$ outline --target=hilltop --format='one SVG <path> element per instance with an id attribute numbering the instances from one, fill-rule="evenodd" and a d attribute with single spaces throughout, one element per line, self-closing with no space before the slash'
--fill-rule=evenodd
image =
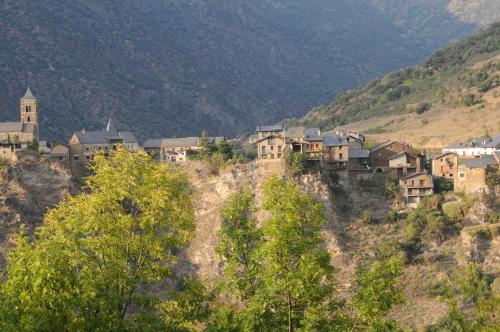
<path id="1" fill-rule="evenodd" d="M 326 130 L 338 127 L 353 128 L 364 131 L 371 139 L 382 140 L 390 138 L 399 138 L 420 146 L 431 147 L 439 147 L 454 140 L 495 133 L 500 131 L 500 23 L 497 23 L 475 35 L 439 51 L 417 66 L 393 72 L 364 86 L 341 94 L 331 103 L 316 108 L 301 119 L 288 122 L 319 126 Z"/>
<path id="2" fill-rule="evenodd" d="M 141 140 L 154 136 L 182 136 L 197 135 L 204 129 L 215 135 L 233 135 L 253 129 L 256 124 L 301 116 L 313 106 L 331 100 L 337 92 L 352 88 L 390 71 L 419 62 L 433 51 L 476 30 L 479 23 L 476 19 L 466 23 L 448 9 L 449 0 L 418 1 L 396 0 L 385 2 L 370 0 L 341 1 L 319 0 L 194 1 L 162 0 L 138 1 L 71 1 L 45 2 L 2 0 L 0 4 L 0 44 L 2 48 L 0 55 L 0 110 L 7 121 L 18 117 L 17 99 L 28 83 L 40 99 L 42 118 L 41 137 L 65 139 L 75 130 L 102 128 L 111 114 L 128 129 L 133 129 Z M 466 12 L 474 13 L 475 9 L 467 8 Z"/>

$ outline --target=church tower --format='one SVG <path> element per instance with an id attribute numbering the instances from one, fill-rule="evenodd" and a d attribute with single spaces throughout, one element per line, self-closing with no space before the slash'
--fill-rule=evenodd
<path id="1" fill-rule="evenodd" d="M 28 86 L 27 90 L 24 96 L 20 100 L 20 115 L 22 123 L 31 124 L 38 126 L 38 101 L 36 97 L 32 93 L 29 86 Z"/>

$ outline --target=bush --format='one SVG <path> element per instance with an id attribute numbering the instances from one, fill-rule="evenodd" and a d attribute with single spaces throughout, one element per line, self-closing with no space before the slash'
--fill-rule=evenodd
<path id="1" fill-rule="evenodd" d="M 384 241 L 380 244 L 376 253 L 376 258 L 380 261 L 384 261 L 393 257 L 398 258 L 402 263 L 406 263 L 407 259 L 406 253 L 399 242 L 395 240 L 391 240 L 389 241 Z"/>
<path id="2" fill-rule="evenodd" d="M 212 175 L 217 175 L 219 174 L 221 169 L 224 165 L 225 163 L 225 159 L 223 155 L 219 153 L 213 153 L 207 160 L 209 173 Z"/>
<path id="3" fill-rule="evenodd" d="M 385 193 L 386 197 L 390 198 L 394 198 L 398 189 L 398 186 L 396 182 L 392 181 L 387 181 L 385 184 Z"/>
<path id="4" fill-rule="evenodd" d="M 434 186 L 435 192 L 440 193 L 444 192 L 453 191 L 453 182 L 447 179 L 441 177 L 434 180 Z"/>
<path id="5" fill-rule="evenodd" d="M 299 176 L 303 174 L 305 170 L 306 162 L 304 155 L 302 153 L 290 151 L 291 150 L 286 150 L 283 156 L 285 164 L 285 173 L 289 176 Z"/>
<path id="6" fill-rule="evenodd" d="M 428 103 L 421 103 L 416 107 L 415 112 L 418 114 L 422 114 L 427 111 L 431 108 L 431 105 Z"/>
<path id="7" fill-rule="evenodd" d="M 442 208 L 444 215 L 449 219 L 454 221 L 458 221 L 460 219 L 464 217 L 464 211 L 462 210 L 462 206 L 460 202 L 450 202 L 443 205 Z"/>
<path id="8" fill-rule="evenodd" d="M 394 222 L 398 221 L 399 216 L 397 212 L 393 210 L 392 210 L 388 212 L 388 217 L 389 221 Z"/>
<path id="9" fill-rule="evenodd" d="M 361 218 L 366 224 L 370 224 L 374 223 L 374 219 L 372 213 L 366 210 L 363 210 L 361 213 Z"/>

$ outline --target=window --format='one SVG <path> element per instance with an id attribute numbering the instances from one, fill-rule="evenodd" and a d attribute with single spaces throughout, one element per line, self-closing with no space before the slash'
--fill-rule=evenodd
<path id="1" fill-rule="evenodd" d="M 420 186 L 425 186 L 426 181 L 424 180 L 420 180 Z"/>
<path id="2" fill-rule="evenodd" d="M 261 151 L 262 154 L 266 154 L 266 146 L 262 146 Z"/>
<path id="3" fill-rule="evenodd" d="M 465 177 L 465 175 L 466 174 L 462 173 L 459 175 L 461 178 Z"/>
<path id="4" fill-rule="evenodd" d="M 282 147 L 280 144 L 278 147 L 278 153 L 281 153 L 282 151 Z"/>
<path id="5" fill-rule="evenodd" d="M 275 142 L 274 143 L 274 139 L 275 138 L 271 137 L 269 138 L 268 139 L 268 143 L 269 145 L 273 145 Z"/>
<path id="6" fill-rule="evenodd" d="M 453 177 L 453 174 L 449 174 L 450 177 Z"/>
<path id="7" fill-rule="evenodd" d="M 77 161 L 79 160 L 79 156 L 74 156 L 74 160 Z"/>
<path id="8" fill-rule="evenodd" d="M 281 152 L 280 154 L 279 152 L 277 155 L 277 158 L 281 158 L 282 156 Z"/>
<path id="9" fill-rule="evenodd" d="M 341 152 L 339 155 L 339 159 L 343 159 L 343 155 Z"/>
<path id="10" fill-rule="evenodd" d="M 270 150 L 273 151 L 274 150 L 274 146 L 270 146 Z"/>
<path id="11" fill-rule="evenodd" d="M 275 159 L 275 158 L 274 154 L 269 155 L 271 156 L 271 159 Z"/>
<path id="12" fill-rule="evenodd" d="M 30 117 L 28 115 L 27 120 L 27 122 L 30 122 Z"/>
<path id="13" fill-rule="evenodd" d="M 31 112 L 31 106 L 26 106 L 25 109 L 26 112 Z"/>

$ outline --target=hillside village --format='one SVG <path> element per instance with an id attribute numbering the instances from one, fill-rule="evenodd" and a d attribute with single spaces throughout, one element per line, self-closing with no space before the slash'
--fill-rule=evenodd
<path id="1" fill-rule="evenodd" d="M 277 174 L 286 178 L 293 177 L 295 182 L 324 207 L 327 224 L 322 231 L 332 264 L 338 271 L 337 290 L 342 297 L 348 298 L 357 269 L 384 250 L 404 255 L 407 265 L 401 278 L 408 303 L 394 308 L 390 316 L 403 326 L 411 328 L 435 324 L 446 314 L 446 305 L 428 294 L 430 286 L 442 281 L 426 280 L 437 273 L 452 273 L 456 265 L 474 261 L 484 271 L 493 277 L 497 276 L 499 264 L 497 228 L 500 151 L 500 135 L 477 138 L 468 142 L 458 142 L 432 152 L 422 150 L 405 142 L 394 140 L 376 144 L 355 130 L 338 130 L 323 132 L 318 128 L 296 127 L 281 125 L 265 125 L 257 127 L 255 134 L 232 140 L 221 137 L 211 137 L 204 133 L 199 137 L 177 137 L 148 139 L 141 145 L 132 131 L 122 131 L 111 118 L 103 130 L 93 131 L 81 130 L 73 133 L 67 142 L 39 139 L 40 116 L 39 101 L 29 87 L 20 101 L 20 122 L 0 122 L 0 156 L 11 165 L 3 170 L 0 201 L 4 201 L 0 242 L 0 267 L 10 251 L 16 247 L 15 236 L 20 226 L 26 226 L 30 233 L 42 225 L 43 215 L 70 194 L 79 194 L 83 177 L 89 174 L 93 158 L 98 154 L 108 157 L 123 149 L 131 152 L 144 151 L 157 163 L 179 166 L 189 176 L 193 190 L 196 228 L 191 242 L 176 267 L 176 274 L 183 276 L 195 275 L 212 283 L 222 277 L 221 260 L 216 251 L 221 223 L 221 211 L 227 199 L 244 185 L 250 185 L 258 202 L 262 203 L 263 187 L 267 180 Z M 204 151 L 208 147 L 214 151 L 230 150 L 231 157 L 224 159 L 221 168 L 214 173 Z M 289 173 L 289 160 L 300 162 L 300 173 Z M 427 217 L 424 226 L 418 226 L 416 218 L 423 214 Z M 414 279 L 427 278 L 423 285 L 416 285 Z M 432 256 L 447 257 L 442 261 L 432 262 Z M 257 222 L 265 220 L 265 214 L 257 214 Z"/>
<path id="2" fill-rule="evenodd" d="M 327 173 L 332 172 L 344 177 L 355 177 L 365 174 L 386 173 L 391 181 L 396 181 L 408 207 L 416 207 L 424 197 L 431 196 L 437 184 L 448 186 L 458 192 L 469 194 L 488 191 L 488 178 L 497 174 L 500 167 L 500 136 L 474 138 L 471 142 L 457 142 L 445 147 L 437 154 L 424 153 L 411 145 L 397 140 L 391 140 L 368 148 L 365 136 L 357 131 L 338 131 L 322 133 L 319 128 L 289 127 L 281 125 L 257 126 L 256 134 L 249 137 L 247 143 L 257 148 L 257 162 L 264 163 L 281 162 L 287 152 L 300 154 L 306 162 L 308 167 Z M 111 117 L 106 127 L 100 131 L 88 131 L 84 129 L 74 133 L 67 142 L 38 140 L 39 112 L 38 100 L 29 87 L 20 101 L 20 122 L 0 122 L 0 156 L 15 163 L 17 151 L 36 150 L 51 162 L 56 163 L 71 170 L 74 176 L 83 176 L 96 153 L 103 153 L 107 156 L 121 146 L 132 153 L 142 148 L 159 162 L 180 163 L 189 161 L 192 155 L 201 149 L 201 137 L 148 139 L 141 147 L 133 132 L 118 130 Z M 205 137 L 211 145 L 226 141 L 226 137 Z"/>

